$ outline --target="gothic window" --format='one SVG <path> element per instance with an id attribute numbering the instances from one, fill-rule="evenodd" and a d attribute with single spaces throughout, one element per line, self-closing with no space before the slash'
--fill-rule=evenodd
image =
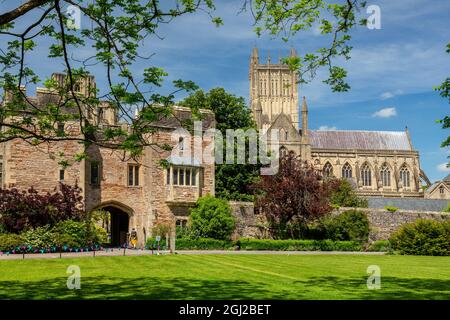
<path id="1" fill-rule="evenodd" d="M 284 157 L 287 156 L 288 152 L 286 148 L 287 147 L 282 146 L 282 148 L 281 146 L 279 150 L 280 156 L 280 157 Z"/>
<path id="2" fill-rule="evenodd" d="M 342 177 L 345 178 L 352 178 L 352 169 L 349 163 L 345 163 L 345 164 L 342 169 Z"/>
<path id="3" fill-rule="evenodd" d="M 284 136 L 285 140 L 288 140 L 288 132 L 287 131 L 283 134 L 285 134 L 285 138 Z"/>
<path id="4" fill-rule="evenodd" d="M 410 187 L 410 172 L 407 167 L 408 166 L 404 165 L 403 166 L 400 170 L 400 179 L 403 185 L 403 187 Z"/>
<path id="5" fill-rule="evenodd" d="M 384 164 L 380 171 L 381 180 L 382 182 L 382 186 L 386 187 L 391 186 L 391 173 L 389 168 L 387 164 Z"/>
<path id="6" fill-rule="evenodd" d="M 179 137 L 179 144 L 178 142 L 179 150 L 180 152 L 184 151 L 184 139 L 183 137 Z"/>
<path id="7" fill-rule="evenodd" d="M 325 177 L 329 177 L 333 176 L 333 169 L 332 165 L 328 162 L 324 165 L 323 172 L 323 173 Z"/>
<path id="8" fill-rule="evenodd" d="M 368 164 L 365 164 L 362 168 L 361 173 L 361 177 L 363 187 L 364 186 L 371 186 L 371 170 Z"/>
<path id="9" fill-rule="evenodd" d="M 439 189 L 440 194 L 444 194 L 445 191 L 444 186 L 441 185 Z"/>

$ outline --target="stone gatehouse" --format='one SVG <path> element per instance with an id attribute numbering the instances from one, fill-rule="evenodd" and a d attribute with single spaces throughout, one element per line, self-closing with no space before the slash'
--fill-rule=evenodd
<path id="1" fill-rule="evenodd" d="M 153 124 L 156 130 L 151 139 L 159 145 L 167 144 L 173 147 L 172 151 L 166 151 L 162 148 L 153 146 L 145 148 L 143 154 L 137 159 L 131 159 L 122 152 L 91 145 L 86 151 L 81 143 L 73 141 L 63 141 L 44 143 L 34 146 L 25 141 L 17 139 L 0 144 L 1 187 L 10 188 L 27 189 L 31 187 L 43 192 L 52 191 L 62 182 L 71 185 L 77 184 L 82 190 L 84 208 L 88 211 L 103 209 L 111 214 L 110 228 L 112 244 L 117 245 L 125 243 L 127 233 L 134 227 L 138 233 L 138 244 L 142 245 L 150 234 L 154 225 L 161 222 L 173 224 L 185 224 L 189 207 L 193 206 L 199 197 L 206 194 L 214 194 L 214 164 L 204 164 L 201 160 L 186 156 L 184 151 L 189 143 L 193 149 L 194 137 L 187 139 L 175 130 L 180 127 L 179 119 L 191 118 L 191 109 L 175 106 L 173 112 L 174 116 L 162 118 Z M 99 115 L 99 125 L 128 127 L 127 123 L 119 121 L 112 108 L 108 108 L 107 103 L 102 103 L 95 114 Z M 37 88 L 35 97 L 27 97 L 36 104 L 43 104 L 53 99 L 55 94 L 44 88 Z M 202 131 L 216 127 L 213 113 L 206 110 L 200 110 L 203 114 Z M 60 163 L 62 151 L 66 159 L 74 159 L 75 155 L 85 150 L 88 157 L 79 161 L 72 161 L 68 167 L 62 167 Z M 76 134 L 81 134 L 78 124 L 65 122 L 64 129 Z M 201 144 L 204 149 L 213 142 L 213 139 L 202 136 Z M 63 81 L 65 75 L 53 74 L 52 78 Z M 161 160 L 167 160 L 168 167 L 161 166 Z M 89 77 L 88 82 L 95 85 L 95 78 Z M 4 102 L 8 99 L 6 94 Z"/>

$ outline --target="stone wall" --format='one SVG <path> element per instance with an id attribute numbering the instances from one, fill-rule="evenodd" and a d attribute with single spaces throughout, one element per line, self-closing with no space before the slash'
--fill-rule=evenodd
<path id="1" fill-rule="evenodd" d="M 401 225 L 413 222 L 418 219 L 432 219 L 438 221 L 443 221 L 450 218 L 450 214 L 448 213 L 425 211 L 399 210 L 396 212 L 390 212 L 383 209 L 364 208 L 358 210 L 366 213 L 370 223 L 370 229 L 369 240 L 372 241 L 388 239 Z M 247 202 L 230 202 L 236 221 L 236 230 L 233 238 L 243 237 L 258 238 L 267 238 L 269 235 L 265 227 L 265 220 L 263 214 L 254 214 L 254 208 L 253 203 Z M 332 214 L 339 214 L 355 208 L 341 208 Z"/>
<path id="2" fill-rule="evenodd" d="M 438 221 L 443 221 L 450 218 L 450 214 L 448 213 L 425 211 L 399 210 L 395 212 L 390 212 L 383 209 L 374 209 L 371 208 L 367 209 L 357 209 L 366 213 L 370 223 L 370 232 L 369 237 L 370 241 L 383 240 L 388 239 L 401 225 L 413 222 L 419 219 L 432 219 Z M 334 214 L 339 214 L 347 210 L 351 210 L 353 208 L 341 208 Z"/>

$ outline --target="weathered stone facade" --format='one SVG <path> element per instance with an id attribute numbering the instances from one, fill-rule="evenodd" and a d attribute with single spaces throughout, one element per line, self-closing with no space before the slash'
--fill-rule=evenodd
<path id="1" fill-rule="evenodd" d="M 195 159 L 194 144 L 199 139 L 203 151 L 213 143 L 213 138 L 189 136 L 178 132 L 181 125 L 174 117 L 168 117 L 154 123 L 156 131 L 151 137 L 152 141 L 160 146 L 165 144 L 173 146 L 173 151 L 166 151 L 154 145 L 145 148 L 139 159 L 131 159 L 121 151 L 116 151 L 92 145 L 85 150 L 82 144 L 74 141 L 67 141 L 44 143 L 36 147 L 22 140 L 16 139 L 0 144 L 0 151 L 2 176 L 1 187 L 27 189 L 31 187 L 43 192 L 56 190 L 60 182 L 71 185 L 77 184 L 82 189 L 84 205 L 87 211 L 103 209 L 115 216 L 112 220 L 112 237 L 115 242 L 124 243 L 127 233 L 134 227 L 138 234 L 138 245 L 144 244 L 146 237 L 150 236 L 154 225 L 163 222 L 175 225 L 178 220 L 186 220 L 189 207 L 193 206 L 199 197 L 208 193 L 214 195 L 214 163 L 207 163 L 200 159 Z M 215 126 L 214 116 L 211 111 L 201 110 L 204 115 L 202 132 Z M 60 164 L 62 151 L 65 159 L 74 159 L 75 155 L 85 151 L 88 157 L 78 162 L 72 160 L 69 166 L 63 168 Z M 103 125 L 128 125 L 117 121 L 115 116 L 108 116 L 108 112 L 104 112 Z M 185 118 L 190 117 L 190 109 L 182 107 L 174 106 L 174 113 L 179 117 Z M 53 95 L 44 89 L 38 89 L 38 97 L 33 99 L 47 101 L 45 95 Z M 76 123 L 66 123 L 65 130 L 79 130 Z M 161 166 L 161 160 L 167 160 L 169 164 L 167 168 Z M 180 163 L 177 159 L 185 160 Z"/>

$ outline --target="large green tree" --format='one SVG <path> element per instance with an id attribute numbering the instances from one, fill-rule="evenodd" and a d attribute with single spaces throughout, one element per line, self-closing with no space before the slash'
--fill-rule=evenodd
<path id="1" fill-rule="evenodd" d="M 216 122 L 216 128 L 220 131 L 225 138 L 227 129 L 240 129 L 244 130 L 257 128 L 249 109 L 246 105 L 245 99 L 226 92 L 223 88 L 215 88 L 207 92 L 200 90 L 196 91 L 179 103 L 181 105 L 197 109 L 208 109 L 214 111 Z M 253 198 L 249 186 L 256 182 L 259 176 L 259 165 L 247 163 L 243 164 L 216 164 L 215 173 L 215 181 L 216 197 L 232 200 L 250 200 Z M 223 144 L 224 151 L 226 147 L 226 143 L 224 139 Z"/>
<path id="2" fill-rule="evenodd" d="M 74 140 L 87 145 L 94 144 L 104 147 L 129 151 L 133 154 L 140 154 L 145 146 L 151 144 L 152 122 L 159 118 L 170 114 L 176 91 L 192 91 L 197 88 L 191 81 L 174 80 L 172 93 L 164 95 L 158 91 L 167 73 L 163 69 L 151 63 L 151 55 L 141 49 L 143 44 L 151 45 L 155 39 L 161 40 L 157 33 L 161 24 L 167 24 L 181 16 L 196 13 L 209 15 L 214 25 L 222 25 L 222 19 L 213 16 L 214 0 L 174 0 L 170 1 L 148 0 L 27 0 L 0 8 L 0 84 L 9 94 L 9 100 L 0 107 L 0 124 L 3 129 L 0 134 L 0 142 L 20 138 L 34 144 L 52 141 Z M 342 56 L 348 59 L 351 48 L 348 44 L 350 30 L 364 20 L 358 21 L 358 10 L 366 4 L 360 0 L 335 1 L 315 0 L 242 0 L 242 9 L 253 12 L 255 31 L 258 35 L 266 33 L 286 40 L 294 34 L 319 27 L 323 36 L 324 44 L 312 52 L 305 52 L 297 58 L 289 58 L 284 61 L 299 71 L 301 82 L 306 82 L 314 76 L 319 68 L 326 67 L 330 75 L 325 81 L 336 91 L 347 91 L 349 87 L 344 80 L 347 72 L 341 67 L 333 64 L 334 58 Z M 131 130 L 98 126 L 83 111 L 86 107 L 94 109 L 100 104 L 100 99 L 105 100 L 117 111 L 119 118 L 131 124 Z M 50 79 L 41 79 L 28 64 L 29 57 L 38 54 L 42 64 L 63 65 L 68 78 L 64 85 Z M 96 88 L 90 88 L 88 97 L 78 95 L 76 91 L 78 81 L 100 66 L 104 68 L 108 86 L 101 94 Z M 38 104 L 27 96 L 20 87 L 44 82 L 45 87 L 58 93 L 61 98 L 44 105 Z M 61 132 L 57 122 L 77 121 L 82 131 L 82 135 L 74 135 L 67 131 Z M 80 28 L 75 28 L 76 20 L 70 13 L 69 6 L 75 6 L 80 11 L 82 22 Z M 147 59 L 147 68 L 138 71 L 132 66 L 138 59 Z M 90 56 L 76 59 L 75 52 L 91 52 Z M 133 115 L 136 108 L 140 109 L 138 118 Z"/>

